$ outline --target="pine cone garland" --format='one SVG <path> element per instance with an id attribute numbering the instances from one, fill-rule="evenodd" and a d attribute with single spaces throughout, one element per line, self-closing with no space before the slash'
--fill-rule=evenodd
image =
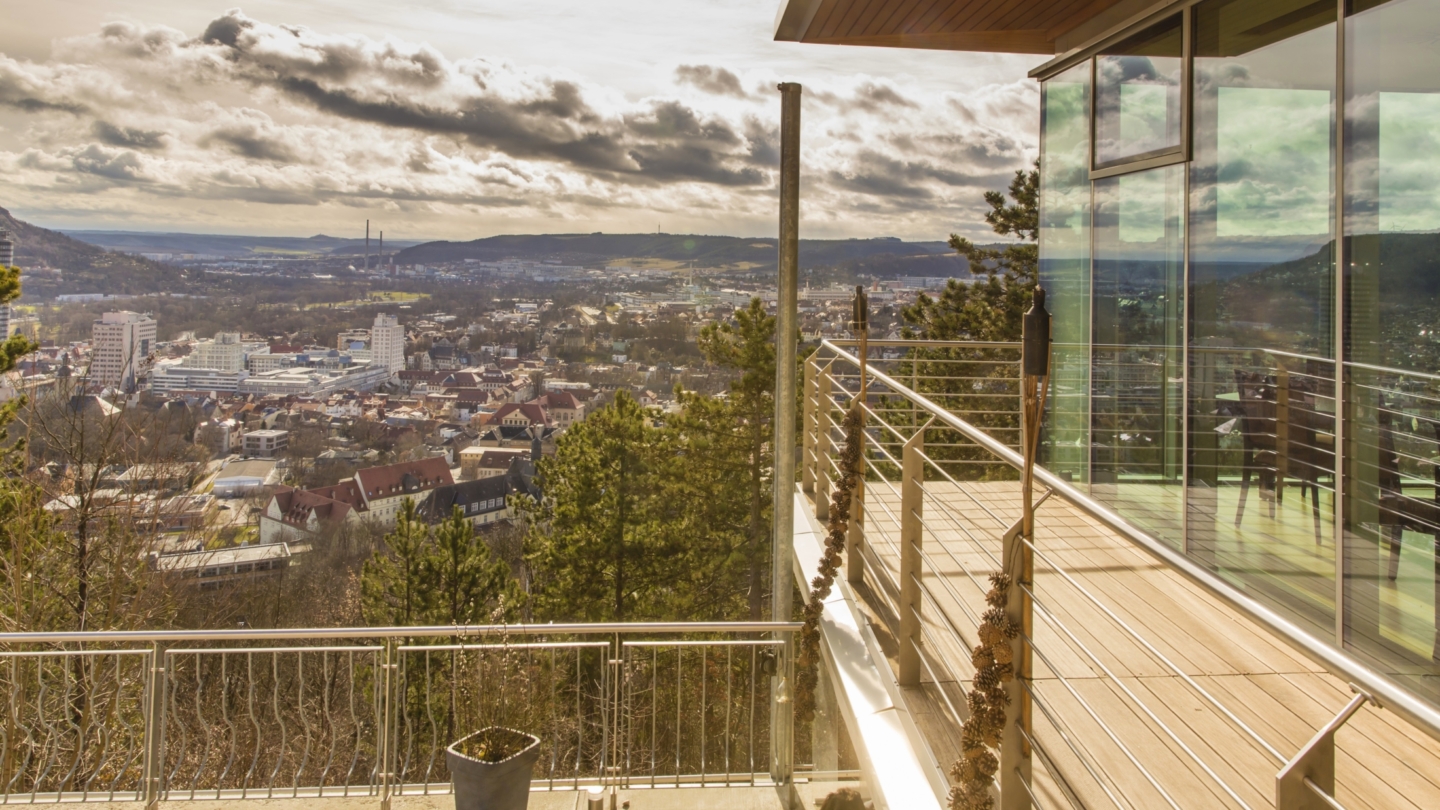
<path id="1" fill-rule="evenodd" d="M 1014 677 L 1014 653 L 1008 641 L 1018 635 L 1019 629 L 1009 618 L 1004 609 L 1008 599 L 1009 576 L 1002 572 L 990 574 L 991 589 L 986 595 L 987 609 L 982 616 L 982 623 L 976 632 L 979 642 L 971 652 L 971 661 L 976 670 L 967 699 L 970 716 L 962 730 L 962 757 L 952 767 L 951 774 L 955 781 L 949 796 L 950 810 L 993 810 L 993 799 L 990 790 L 1000 760 L 988 749 L 1000 747 L 1007 719 L 1006 709 L 1011 699 L 1003 684 Z"/>

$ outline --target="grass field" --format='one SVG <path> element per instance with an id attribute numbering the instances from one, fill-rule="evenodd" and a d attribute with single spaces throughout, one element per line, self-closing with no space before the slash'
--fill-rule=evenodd
<path id="1" fill-rule="evenodd" d="M 412 303 L 417 301 L 429 299 L 430 295 L 426 293 L 393 292 L 382 291 L 368 293 L 365 298 L 336 302 L 315 303 L 307 305 L 305 309 L 346 308 L 351 308 L 365 306 Z"/>

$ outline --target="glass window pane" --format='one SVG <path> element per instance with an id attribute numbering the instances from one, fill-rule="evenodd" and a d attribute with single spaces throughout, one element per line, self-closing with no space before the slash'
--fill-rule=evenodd
<path id="1" fill-rule="evenodd" d="M 1196 560 L 1325 637 L 1334 634 L 1334 434 L 1335 416 L 1333 224 L 1335 5 L 1304 0 L 1207 0 L 1194 8 L 1193 120 L 1190 213 L 1189 479 L 1187 545 Z"/>
<path id="2" fill-rule="evenodd" d="M 1089 136 L 1090 66 L 1084 63 L 1042 84 L 1040 231 L 1039 236 L 1039 274 L 1053 318 L 1051 391 L 1047 401 L 1047 416 L 1042 463 L 1052 471 L 1080 482 L 1088 481 L 1089 407 L 1090 215 Z"/>
<path id="3" fill-rule="evenodd" d="M 1181 16 L 1175 16 L 1137 35 L 1105 49 L 1096 57 L 1096 162 L 1100 167 L 1128 159 L 1176 150 L 1180 147 L 1182 37 Z"/>
<path id="4" fill-rule="evenodd" d="M 1381 670 L 1432 700 L 1440 700 L 1437 634 L 1440 597 L 1440 387 L 1440 251 L 1440 50 L 1440 6 L 1425 0 L 1391 0 L 1347 18 L 1346 157 L 1346 406 L 1345 621 L 1347 646 L 1371 659 Z"/>
<path id="5" fill-rule="evenodd" d="M 1182 329 L 1184 282 L 1184 167 L 1177 165 L 1097 181 L 1094 185 L 1094 313 L 1092 409 L 1092 495 L 1151 534 L 1181 546 L 1181 492 L 1183 357 Z"/>

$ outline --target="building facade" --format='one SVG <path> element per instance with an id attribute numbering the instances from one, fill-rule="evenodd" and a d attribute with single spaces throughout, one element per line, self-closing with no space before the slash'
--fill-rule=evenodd
<path id="1" fill-rule="evenodd" d="M 1300 0 L 1206 0 L 1154 5 L 1128 27 L 1078 45 L 1033 72 L 1041 82 L 1039 273 L 1052 312 L 1055 343 L 1044 462 L 1137 525 L 1304 627 L 1433 701 L 1440 700 L 1440 359 L 1440 159 L 1440 1 L 1406 0 L 1307 3 Z"/>
<path id="2" fill-rule="evenodd" d="M 385 314 L 377 314 L 370 333 L 370 346 L 372 362 L 385 367 L 391 376 L 405 369 L 405 340 L 404 329 L 399 325 L 396 316 Z"/>
<path id="3" fill-rule="evenodd" d="M 155 344 L 157 323 L 150 315 L 126 311 L 106 313 L 92 324 L 92 350 L 90 372 L 91 383 L 133 392 L 138 380 L 146 370 L 149 356 Z"/>
<path id="4" fill-rule="evenodd" d="M 245 342 L 240 332 L 216 333 L 213 340 L 199 341 L 195 344 L 190 355 L 185 358 L 182 365 L 189 368 L 208 369 L 234 373 L 247 370 L 248 366 L 247 361 L 251 355 L 269 354 L 268 344 L 262 341 Z"/>

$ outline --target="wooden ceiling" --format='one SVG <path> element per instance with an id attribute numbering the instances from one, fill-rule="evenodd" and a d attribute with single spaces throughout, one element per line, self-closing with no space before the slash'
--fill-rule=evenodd
<path id="1" fill-rule="evenodd" d="M 776 40 L 815 43 L 973 51 L 1047 54 L 1057 53 L 1056 39 L 1118 5 L 1125 0 L 784 0 L 776 22 Z"/>

